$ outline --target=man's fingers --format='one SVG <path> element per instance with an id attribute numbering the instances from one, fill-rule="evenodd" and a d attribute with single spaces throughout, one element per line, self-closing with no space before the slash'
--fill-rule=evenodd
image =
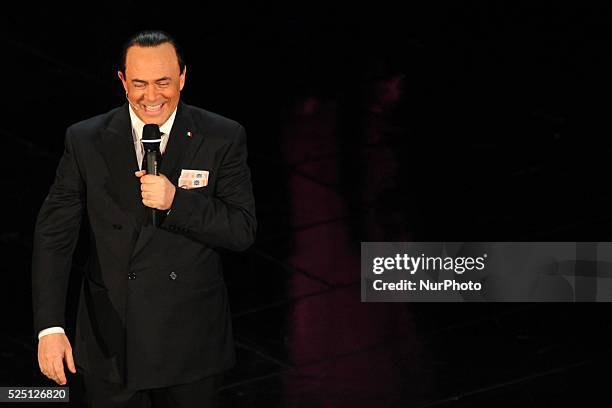
<path id="1" fill-rule="evenodd" d="M 60 358 L 53 360 L 54 375 L 54 379 L 58 384 L 63 385 L 67 382 L 65 376 L 63 363 L 61 358 Z"/>
<path id="2" fill-rule="evenodd" d="M 148 174 L 143 176 L 140 179 L 141 183 L 148 184 L 159 183 L 160 179 L 160 176 L 157 176 Z"/>
<path id="3" fill-rule="evenodd" d="M 48 362 L 50 363 L 46 363 L 43 367 L 42 373 L 48 378 L 54 381 L 58 381 L 56 379 L 55 371 L 52 365 L 52 363 Z"/>
<path id="4" fill-rule="evenodd" d="M 51 378 L 51 374 L 52 370 L 50 369 L 49 365 L 45 359 L 39 358 L 39 367 L 42 374 L 49 378 Z"/>
<path id="5" fill-rule="evenodd" d="M 42 374 L 48 377 L 48 373 L 49 371 L 44 363 L 39 363 L 39 367 Z"/>
<path id="6" fill-rule="evenodd" d="M 150 208 L 160 209 L 160 207 L 158 203 L 156 201 L 147 199 L 143 199 L 142 201 L 144 205 Z"/>
<path id="7" fill-rule="evenodd" d="M 153 201 L 157 201 L 159 194 L 158 194 L 154 192 L 142 192 L 141 195 L 142 198 L 150 201 L 153 200 Z"/>
<path id="8" fill-rule="evenodd" d="M 141 177 L 146 174 L 146 170 L 140 170 L 135 172 L 135 176 L 140 177 Z"/>
<path id="9" fill-rule="evenodd" d="M 152 180 L 167 179 L 167 178 L 164 174 L 160 173 L 159 175 L 150 174 L 146 174 L 146 171 L 144 170 L 140 170 L 142 171 L 137 171 L 135 174 L 142 176 L 142 180 Z"/>
<path id="10" fill-rule="evenodd" d="M 160 189 L 158 185 L 154 183 L 141 183 L 141 191 L 146 192 L 151 192 Z"/>
<path id="11" fill-rule="evenodd" d="M 68 368 L 72 373 L 76 373 L 76 369 L 73 357 L 71 348 L 67 348 L 65 354 L 66 364 Z"/>

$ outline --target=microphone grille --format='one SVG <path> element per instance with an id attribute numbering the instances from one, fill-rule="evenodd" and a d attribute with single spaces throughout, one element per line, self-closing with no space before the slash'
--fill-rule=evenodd
<path id="1" fill-rule="evenodd" d="M 156 124 L 146 124 L 143 129 L 142 140 L 144 141 L 151 140 L 149 141 L 157 140 L 161 139 L 161 133 L 158 125 Z"/>

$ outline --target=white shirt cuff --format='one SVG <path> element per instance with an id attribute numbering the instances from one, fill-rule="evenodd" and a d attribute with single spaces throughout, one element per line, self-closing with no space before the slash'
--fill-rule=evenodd
<path id="1" fill-rule="evenodd" d="M 46 335 L 60 333 L 65 333 L 64 329 L 61 327 L 51 327 L 40 331 L 38 335 L 38 339 Z"/>

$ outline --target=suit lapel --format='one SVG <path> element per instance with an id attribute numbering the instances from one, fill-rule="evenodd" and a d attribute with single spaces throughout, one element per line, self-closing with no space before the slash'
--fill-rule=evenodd
<path id="1" fill-rule="evenodd" d="M 201 134 L 196 130 L 188 108 L 185 104 L 179 103 L 174 124 L 173 124 L 167 146 L 163 156 L 160 172 L 165 175 L 173 184 L 177 184 L 181 168 L 180 164 L 188 162 L 197 150 L 202 140 Z"/>
<path id="2" fill-rule="evenodd" d="M 141 201 L 140 183 L 134 172 L 138 170 L 138 165 L 134 147 L 131 124 L 127 104 L 115 113 L 108 125 L 102 132 L 100 148 L 110 173 L 113 185 L 108 192 L 130 216 L 130 220 L 135 229 L 139 230 L 144 216 L 144 207 Z"/>

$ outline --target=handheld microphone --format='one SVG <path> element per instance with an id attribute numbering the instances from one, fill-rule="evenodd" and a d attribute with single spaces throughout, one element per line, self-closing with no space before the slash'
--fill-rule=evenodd
<path id="1" fill-rule="evenodd" d="M 161 133 L 158 125 L 154 124 L 146 124 L 143 129 L 142 138 L 144 149 L 144 154 L 142 166 L 142 170 L 146 170 L 147 174 L 155 175 L 159 175 L 159 168 L 161 165 L 161 154 L 160 149 L 161 137 Z M 158 225 L 158 214 L 156 209 L 151 208 L 152 223 L 156 228 Z"/>

